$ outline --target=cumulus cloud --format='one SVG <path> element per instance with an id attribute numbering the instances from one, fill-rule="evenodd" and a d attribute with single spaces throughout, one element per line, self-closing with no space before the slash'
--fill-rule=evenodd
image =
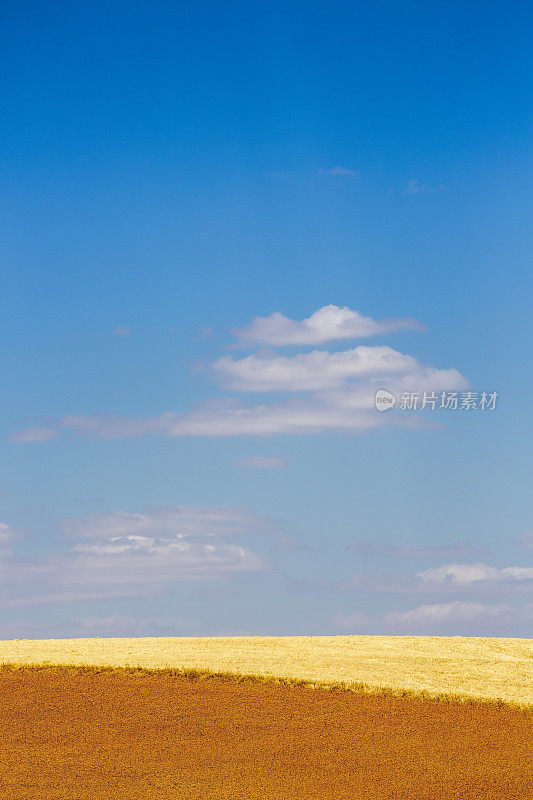
<path id="1" fill-rule="evenodd" d="M 201 581 L 238 572 L 258 571 L 267 568 L 264 559 L 246 547 L 221 541 L 198 542 L 179 535 L 174 537 L 158 538 L 139 536 L 114 537 L 94 544 L 79 544 L 70 553 L 68 559 L 62 558 L 57 566 L 63 569 L 62 580 L 63 585 L 79 588 L 86 587 L 111 587 L 115 591 L 122 586 L 130 591 L 138 587 L 165 584 L 175 581 Z"/>
<path id="2" fill-rule="evenodd" d="M 233 332 L 242 344 L 259 344 L 275 346 L 292 345 L 315 345 L 335 340 L 361 338 L 389 333 L 404 329 L 423 330 L 422 326 L 413 319 L 395 319 L 375 320 L 347 307 L 341 307 L 331 304 L 319 309 L 308 318 L 298 321 L 286 317 L 278 311 L 267 317 L 256 317 L 244 328 Z"/>
<path id="3" fill-rule="evenodd" d="M 347 546 L 358 555 L 365 557 L 383 556 L 397 558 L 418 558 L 425 559 L 446 557 L 451 558 L 479 555 L 486 552 L 485 548 L 475 546 L 466 541 L 456 541 L 448 544 L 424 545 L 413 546 L 409 545 L 377 544 L 372 542 L 357 540 Z"/>
<path id="4" fill-rule="evenodd" d="M 137 513 L 120 511 L 107 514 L 97 514 L 78 519 L 64 520 L 60 527 L 72 544 L 66 550 L 34 559 L 19 558 L 12 555 L 0 562 L 3 590 L 1 595 L 4 605 L 21 605 L 34 603 L 145 595 L 164 590 L 176 582 L 196 582 L 267 570 L 271 566 L 265 557 L 241 543 L 239 538 L 257 535 L 276 537 L 280 531 L 273 521 L 245 509 L 228 507 L 180 507 L 150 508 Z"/>
<path id="5" fill-rule="evenodd" d="M 416 372 L 420 366 L 416 360 L 387 346 L 360 346 L 351 350 L 333 353 L 316 350 L 312 352 L 288 357 L 273 355 L 253 355 L 240 359 L 233 359 L 227 356 L 222 357 L 215 361 L 211 368 L 216 377 L 220 379 L 223 387 L 234 391 L 253 392 L 314 392 L 341 387 L 347 380 L 365 377 L 387 377 L 391 375 Z"/>
<path id="6" fill-rule="evenodd" d="M 375 411 L 375 393 L 378 388 L 386 388 L 397 396 L 404 391 L 433 392 L 462 390 L 468 387 L 468 382 L 456 369 L 438 369 L 426 366 L 385 347 L 386 353 L 357 358 L 357 368 L 342 354 L 325 354 L 326 358 L 316 360 L 324 365 L 323 375 L 318 368 L 314 377 L 309 362 L 304 359 L 291 377 L 291 359 L 276 373 L 260 360 L 239 366 L 241 385 L 254 392 L 269 385 L 269 391 L 293 388 L 292 393 L 301 392 L 304 396 L 247 406 L 237 399 L 218 399 L 198 405 L 188 412 L 180 413 L 168 412 L 159 416 L 140 419 L 124 417 L 72 415 L 59 420 L 58 424 L 64 431 L 107 439 L 119 439 L 142 435 L 181 436 L 212 436 L 217 437 L 243 435 L 312 434 L 333 431 L 360 433 L 381 425 L 394 425 L 411 428 L 432 428 L 436 423 L 413 414 L 395 413 L 380 414 Z M 360 370 L 359 380 L 342 382 L 342 372 Z M 311 385 L 322 387 L 320 391 L 308 391 Z M 344 357 L 335 361 L 337 355 Z"/>
<path id="7" fill-rule="evenodd" d="M 249 456 L 239 459 L 235 462 L 236 466 L 245 467 L 260 468 L 273 469 L 282 467 L 287 464 L 287 457 L 271 456 L 272 457 L 261 456 Z"/>
<path id="8" fill-rule="evenodd" d="M 263 436 L 279 434 L 312 434 L 334 432 L 362 433 L 378 426 L 396 425 L 413 429 L 439 427 L 439 423 L 412 413 L 402 413 L 394 410 L 386 414 L 375 412 L 375 396 L 377 389 L 386 389 L 397 396 L 402 392 L 428 392 L 457 391 L 469 388 L 468 380 L 455 369 L 430 367 L 388 346 L 359 346 L 350 350 L 335 352 L 317 350 L 288 357 L 272 354 L 255 354 L 238 359 L 225 356 L 218 359 L 209 367 L 209 372 L 227 389 L 244 393 L 283 393 L 290 397 L 253 404 L 242 398 L 219 398 L 199 404 L 184 412 L 169 412 L 146 418 L 103 415 L 69 415 L 57 421 L 55 428 L 35 428 L 12 435 L 15 441 L 45 441 L 62 433 L 116 439 L 147 435 L 220 437 L 244 435 Z M 256 318 L 243 334 L 252 340 L 282 343 L 307 343 L 374 334 L 403 327 L 418 327 L 412 320 L 375 321 L 347 308 L 325 306 L 303 322 L 294 322 L 279 314 L 266 318 Z"/>

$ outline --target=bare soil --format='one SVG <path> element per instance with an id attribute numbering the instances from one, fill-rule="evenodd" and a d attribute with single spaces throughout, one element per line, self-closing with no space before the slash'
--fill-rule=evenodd
<path id="1" fill-rule="evenodd" d="M 54 667 L 46 669 L 0 669 L 0 800 L 248 800 L 515 800 L 533 800 L 533 714 L 502 705 L 368 695 L 216 678 L 205 680 L 163 674 L 119 671 L 87 671 Z"/>

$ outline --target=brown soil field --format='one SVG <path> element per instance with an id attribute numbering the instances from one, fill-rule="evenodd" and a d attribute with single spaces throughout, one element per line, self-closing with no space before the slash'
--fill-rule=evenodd
<path id="1" fill-rule="evenodd" d="M 531 800 L 533 796 L 533 712 L 498 703 L 466 702 L 371 694 L 278 684 L 257 679 L 131 670 L 66 667 L 14 668 L 0 668 L 0 797 L 4 800 L 204 800 L 453 800 Z"/>

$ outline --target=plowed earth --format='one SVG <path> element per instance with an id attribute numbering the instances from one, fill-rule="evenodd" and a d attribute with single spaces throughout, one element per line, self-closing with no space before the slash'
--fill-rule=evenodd
<path id="1" fill-rule="evenodd" d="M 530 800 L 533 796 L 533 715 L 529 712 L 496 705 L 370 695 L 215 678 L 205 680 L 161 674 L 52 668 L 0 670 L 0 800 L 212 800 L 471 800 Z"/>

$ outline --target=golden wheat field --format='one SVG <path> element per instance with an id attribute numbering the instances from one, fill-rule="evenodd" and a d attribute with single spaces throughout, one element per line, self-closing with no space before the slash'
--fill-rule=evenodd
<path id="1" fill-rule="evenodd" d="M 0 642 L 0 663 L 140 667 L 147 669 L 191 669 L 279 678 L 328 685 L 341 685 L 367 691 L 391 690 L 435 697 L 442 695 L 504 702 L 525 707 L 533 705 L 533 640 L 513 638 L 405 636 L 306 636 L 262 637 L 245 637 L 105 638 L 40 640 L 13 640 Z"/>

